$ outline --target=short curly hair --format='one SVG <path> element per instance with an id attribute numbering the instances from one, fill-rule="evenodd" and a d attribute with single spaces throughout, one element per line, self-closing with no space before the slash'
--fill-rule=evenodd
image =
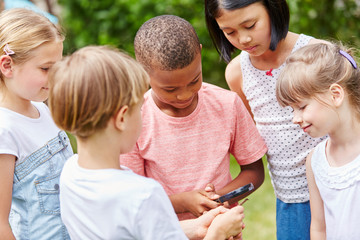
<path id="1" fill-rule="evenodd" d="M 135 37 L 134 44 L 136 58 L 140 63 L 144 65 L 147 70 L 155 69 L 169 71 L 183 68 L 189 65 L 194 59 L 201 49 L 199 39 L 193 26 L 186 20 L 180 17 L 172 15 L 162 15 L 153 18 L 145 22 L 139 29 Z"/>

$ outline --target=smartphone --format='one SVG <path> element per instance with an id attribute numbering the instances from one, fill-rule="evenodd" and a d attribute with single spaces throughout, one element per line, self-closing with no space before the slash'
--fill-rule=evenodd
<path id="1" fill-rule="evenodd" d="M 248 184 L 243 186 L 222 196 L 215 200 L 215 201 L 219 203 L 223 203 L 230 200 L 231 199 L 239 196 L 254 189 L 254 185 L 251 183 Z"/>

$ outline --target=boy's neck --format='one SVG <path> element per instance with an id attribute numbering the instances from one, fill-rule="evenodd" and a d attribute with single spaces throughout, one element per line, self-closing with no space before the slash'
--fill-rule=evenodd
<path id="1" fill-rule="evenodd" d="M 121 143 L 117 138 L 113 138 L 113 136 L 103 133 L 107 131 L 105 130 L 86 139 L 81 139 L 77 138 L 78 162 L 79 166 L 83 168 L 90 169 L 121 169 L 119 160 Z"/>

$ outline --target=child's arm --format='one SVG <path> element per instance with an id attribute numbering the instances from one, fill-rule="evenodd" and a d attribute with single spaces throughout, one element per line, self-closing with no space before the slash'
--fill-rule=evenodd
<path id="1" fill-rule="evenodd" d="M 254 190 L 244 194 L 230 201 L 229 202 L 230 205 L 236 202 L 252 193 L 254 191 L 261 186 L 264 181 L 264 168 L 263 164 L 262 159 L 260 159 L 248 165 L 242 165 L 240 166 L 241 170 L 238 176 L 223 188 L 219 190 L 217 190 L 217 194 L 222 195 L 223 195 L 236 189 L 244 185 L 251 183 L 253 183 L 254 187 Z"/>
<path id="2" fill-rule="evenodd" d="M 266 145 L 248 111 L 250 111 L 240 97 L 236 97 L 234 103 L 232 111 L 227 114 L 233 116 L 234 116 L 234 124 L 231 130 L 232 135 L 229 151 L 235 158 L 240 166 L 241 171 L 237 177 L 221 189 L 217 189 L 218 195 L 223 195 L 249 183 L 253 183 L 255 190 L 260 187 L 264 180 L 264 169 L 262 159 L 267 150 Z M 227 72 L 232 68 L 240 75 L 236 77 L 241 79 L 240 61 L 233 61 L 228 65 Z M 250 192 L 228 202 L 231 204 L 252 193 Z M 241 90 L 242 86 L 238 86 L 237 92 Z M 235 70 L 236 65 L 238 69 Z M 237 82 L 242 80 L 238 79 Z"/>
<path id="3" fill-rule="evenodd" d="M 213 191 L 205 190 L 197 190 L 189 192 L 185 192 L 169 196 L 176 213 L 191 212 L 195 217 L 201 216 L 203 212 L 215 208 L 220 205 L 217 202 L 213 201 L 221 195 L 223 195 L 249 183 L 253 183 L 254 187 L 254 190 L 244 194 L 240 196 L 229 201 L 229 204 L 232 204 L 247 196 L 260 187 L 264 180 L 264 169 L 262 159 L 259 159 L 253 163 L 246 165 L 241 165 L 241 171 L 238 176 L 223 188 L 215 192 L 215 188 Z M 206 187 L 212 186 L 211 184 Z"/>
<path id="4" fill-rule="evenodd" d="M 226 67 L 225 74 L 225 78 L 228 85 L 231 91 L 236 92 L 243 102 L 246 108 L 250 114 L 253 119 L 253 114 L 252 114 L 250 106 L 242 89 L 243 87 L 242 73 L 240 63 L 240 55 L 239 55 L 233 59 Z"/>
<path id="5" fill-rule="evenodd" d="M 316 184 L 313 173 L 311 165 L 311 159 L 313 151 L 307 156 L 306 163 L 306 174 L 307 178 L 310 197 L 311 218 L 310 235 L 311 239 L 314 240 L 322 239 L 326 240 L 326 232 L 325 219 L 323 202 Z"/>
<path id="6" fill-rule="evenodd" d="M 15 164 L 15 156 L 11 155 L 0 154 L 0 233 L 1 239 L 15 239 L 9 224 L 9 215 L 11 206 L 13 181 Z"/>

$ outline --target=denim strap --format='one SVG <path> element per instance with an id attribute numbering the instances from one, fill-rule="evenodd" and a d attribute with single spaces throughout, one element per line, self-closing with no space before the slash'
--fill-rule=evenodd
<path id="1" fill-rule="evenodd" d="M 19 181 L 25 177 L 40 165 L 44 163 L 57 153 L 67 147 L 70 143 L 66 134 L 64 131 L 59 131 L 58 136 L 52 139 L 45 145 L 27 157 L 21 162 L 16 164 L 15 169 L 15 176 L 14 180 L 18 180 Z"/>

